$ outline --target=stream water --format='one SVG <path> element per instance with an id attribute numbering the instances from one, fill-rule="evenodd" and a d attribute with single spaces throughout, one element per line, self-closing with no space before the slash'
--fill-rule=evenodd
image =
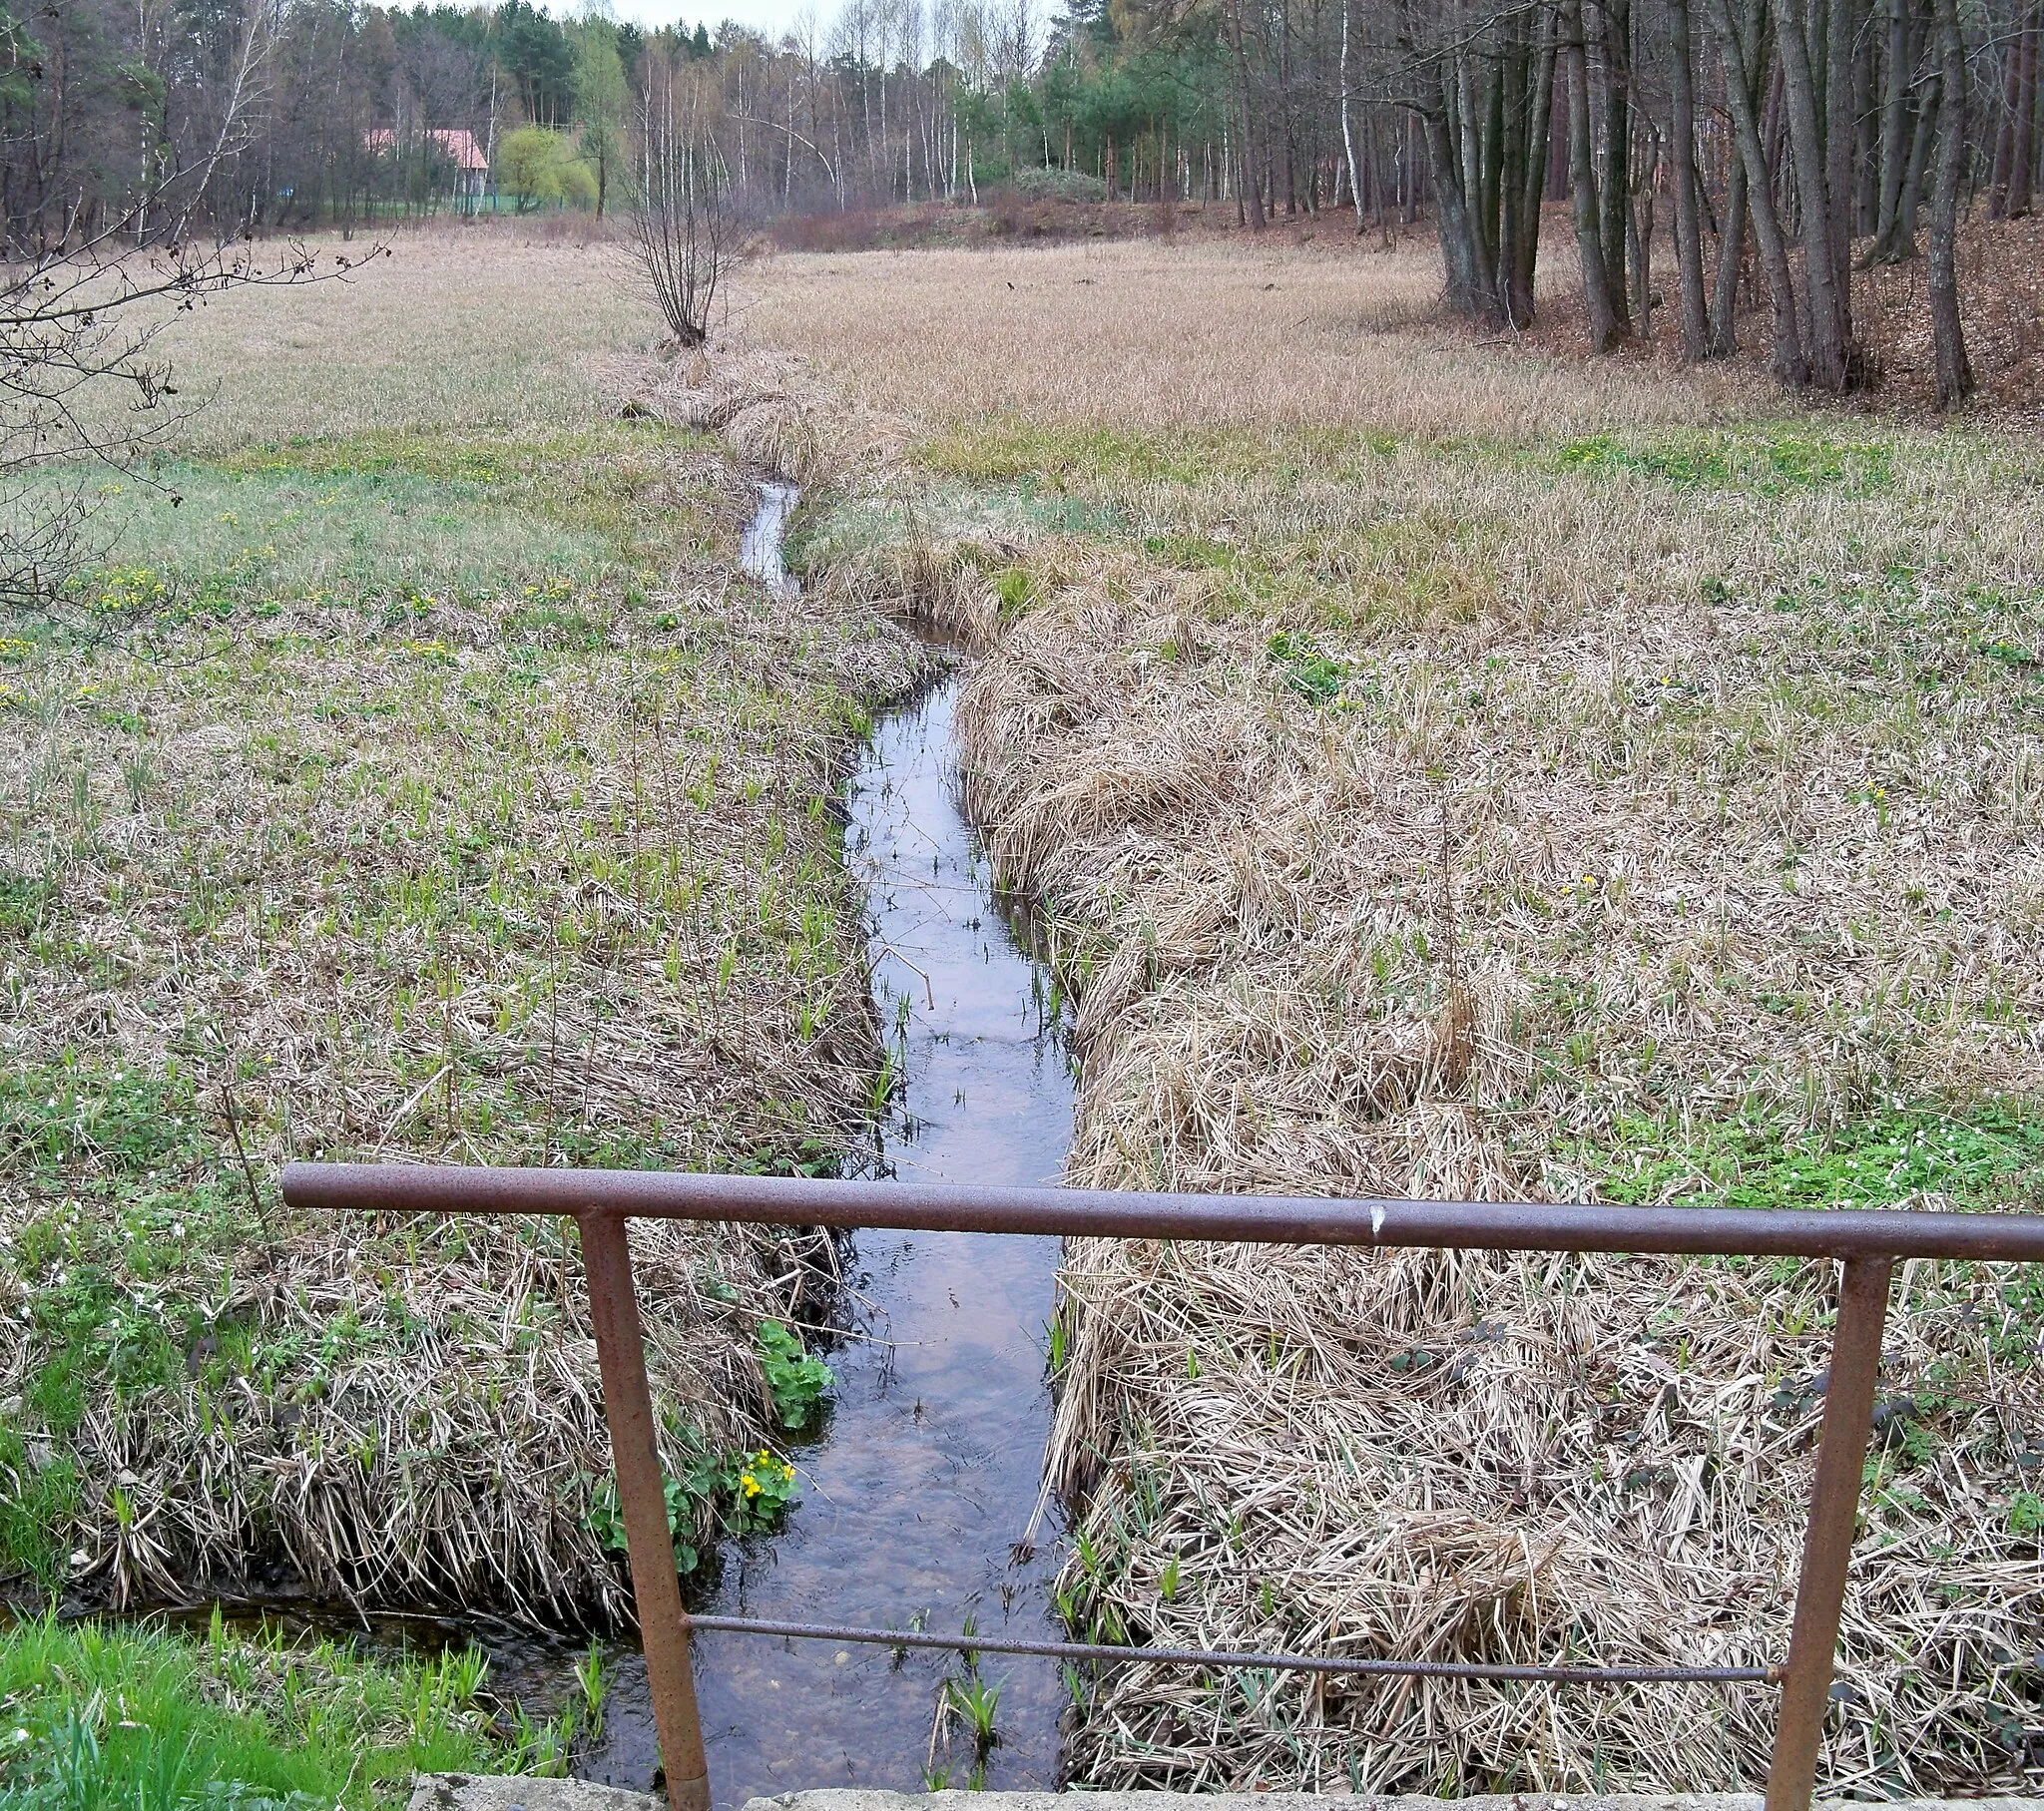
<path id="1" fill-rule="evenodd" d="M 1049 1603 L 1059 1527 L 1054 1504 L 1036 1521 L 1050 1406 L 1043 1346 L 1060 1250 L 1053 1238 L 861 1231 L 852 1236 L 831 1410 L 817 1439 L 792 1451 L 804 1493 L 778 1536 L 726 1543 L 697 1608 L 755 1617 L 1057 1637 Z M 951 671 L 879 718 L 848 789 L 844 857 L 862 892 L 875 1003 L 892 1046 L 901 1086 L 880 1131 L 877 1167 L 902 1178 L 1004 1184 L 1055 1181 L 1070 1143 L 1073 1085 L 1065 1034 L 1021 912 L 1001 896 L 957 801 L 953 722 L 958 676 Z M 855 1785 L 917 1790 L 927 1778 L 1024 1790 L 1057 1785 L 1062 1684 L 1054 1661 L 990 1655 L 979 1660 L 980 1684 L 997 1688 L 996 1743 L 981 1763 L 961 1719 L 932 1751 L 933 1718 L 947 1678 L 966 1679 L 959 1655 L 708 1633 L 696 1640 L 695 1671 L 717 1808 L 795 1788 Z M 478 1645 L 489 1654 L 491 1693 L 544 1716 L 573 1694 L 584 1644 L 487 1617 L 360 1615 L 340 1606 L 274 1602 L 235 1606 L 229 1620 L 353 1641 L 370 1651 Z M 650 1789 L 658 1760 L 643 1658 L 633 1644 L 615 1643 L 604 1654 L 608 1688 L 602 1734 L 578 1749 L 573 1772 L 599 1782 Z M 743 548 L 746 566 L 779 592 L 793 588 L 780 556 L 793 487 L 767 484 Z M 210 1604 L 173 1614 L 203 1627 Z"/>
<path id="2" fill-rule="evenodd" d="M 1048 1605 L 1057 1522 L 1047 1509 L 1032 1553 L 1023 1543 L 1037 1505 L 1050 1406 L 1043 1347 L 1059 1253 L 1056 1240 L 1012 1236 L 858 1231 L 848 1274 L 851 1335 L 829 1357 L 838 1382 L 822 1439 L 796 1454 L 804 1495 L 780 1536 L 726 1546 L 718 1587 L 700 1607 L 763 1618 L 1014 1632 L 1055 1639 Z M 958 679 L 953 672 L 879 719 L 849 788 L 845 859 L 863 891 L 876 1003 L 893 1040 L 903 1085 L 882 1130 L 881 1164 L 902 1178 L 1020 1184 L 1056 1180 L 1071 1139 L 1072 1083 L 1066 1044 L 1022 917 L 993 890 L 991 871 L 957 805 L 952 718 Z M 963 1674 L 954 1656 L 712 1633 L 697 1637 L 695 1669 L 717 1804 L 806 1786 L 921 1786 L 942 1679 Z M 1053 1661 L 985 1656 L 979 1676 L 1001 1691 L 985 1783 L 1020 1789 L 1056 1785 L 1062 1686 Z M 632 1654 L 619 1660 L 604 1738 L 576 1771 L 611 1784 L 646 1786 L 655 1760 L 643 1669 Z M 768 485 L 745 545 L 748 568 L 776 588 L 790 586 L 779 552 L 793 489 Z M 970 1738 L 959 1728 L 932 1764 L 962 1786 L 975 1766 Z"/>

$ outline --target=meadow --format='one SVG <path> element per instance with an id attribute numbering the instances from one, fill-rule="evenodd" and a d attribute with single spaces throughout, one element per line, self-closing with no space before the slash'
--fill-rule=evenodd
<path id="1" fill-rule="evenodd" d="M 609 1624 L 630 1611 L 595 1364 L 571 1239 L 553 1226 L 295 1220 L 274 1192 L 287 1156 L 776 1169 L 829 1167 L 860 1137 L 878 1052 L 829 806 L 868 708 L 916 671 L 907 639 L 869 611 L 792 610 L 737 568 L 754 482 L 707 437 L 617 415 L 624 384 L 655 357 L 653 320 L 603 249 L 520 244 L 509 232 L 481 243 L 415 236 L 344 284 L 217 295 L 162 342 L 197 410 L 156 457 L 100 481 L 93 557 L 52 614 L 12 625 L 0 647 L 0 898 L 6 1003 L 0 1058 L 0 1580 L 17 1597 L 136 1607 L 214 1590 L 302 1591 L 380 1605 L 485 1605 L 565 1627 Z M 781 1427 L 763 1328 L 801 1316 L 828 1249 L 797 1234 L 635 1229 L 643 1285 L 664 1304 L 650 1331 L 681 1546 L 690 1559 L 753 1518 L 741 1474 Z"/>
<path id="2" fill-rule="evenodd" d="M 664 360 L 607 247 L 411 236 L 345 285 L 215 298 L 170 346 L 202 408 L 154 464 L 104 480 L 98 553 L 54 621 L 12 625 L 0 650 L 0 1575 L 18 1598 L 139 1604 L 207 1585 L 304 1586 L 382 1603 L 481 1602 L 560 1626 L 615 1619 L 624 1582 L 576 1256 L 552 1229 L 293 1222 L 271 1185 L 285 1155 L 829 1170 L 862 1144 L 886 1082 L 829 804 L 869 712 L 921 670 L 900 616 L 956 631 L 977 653 L 960 711 L 964 795 L 1005 878 L 1038 898 L 1075 1011 L 1083 1075 L 1071 1179 L 1120 1186 L 1972 1208 L 2034 1203 L 2044 1040 L 2044 454 L 2011 430 L 1793 407 L 1750 376 L 1474 338 L 1435 319 L 1433 257 L 1328 238 L 763 255 L 705 357 Z M 1050 1343 L 1060 1399 L 1049 1469 L 1078 1510 L 1058 1607 L 1077 1635 L 1508 1660 L 1758 1660 L 1783 1646 L 1831 1305 L 1822 1266 L 1233 1250 L 1076 1244 Z M 2044 1685 L 2044 1298 L 2026 1278 L 1918 1263 L 1898 1283 L 1825 1782 L 1869 1795 L 2019 1787 Z M 1735 1787 L 1765 1770 L 1767 1694 L 1197 1677 L 1130 1667 L 1074 1680 L 1073 1777 L 1086 1785 L 1452 1791 Z M 746 1521 L 742 1465 L 781 1424 L 763 1323 L 801 1317 L 825 1249 L 795 1234 L 635 1232 L 684 1561 Z M 799 599 L 770 595 L 736 565 L 758 471 L 802 480 Z M 375 1675 L 331 1725 L 404 1766 L 390 1704 L 428 1685 Z M 471 1719 L 466 1680 L 424 1724 L 498 1765 L 559 1757 Z M 68 1709 L 38 1701 L 23 1779 L 55 1778 Z M 167 1636 L 172 1689 L 218 1702 L 209 1659 Z"/>
<path id="3" fill-rule="evenodd" d="M 2044 454 L 2016 433 L 1793 406 L 1746 376 L 1477 340 L 1432 320 L 1429 252 L 1155 241 L 1033 250 L 779 256 L 757 272 L 736 359 L 800 356 L 821 418 L 857 424 L 802 538 L 816 572 L 959 629 L 982 651 L 961 705 L 965 794 L 1000 871 L 1046 909 L 1076 1005 L 1083 1088 L 1070 1179 L 1114 1187 L 1999 1208 L 2035 1203 L 2044 1019 Z M 1181 1244 L 1074 1247 L 1053 1347 L 1061 1395 L 1051 1474 L 1084 1506 L 1060 1603 L 1082 1637 L 1507 1660 L 1752 1663 L 1781 1653 L 1806 1498 L 1832 1281 L 1819 1265 L 1233 1250 Z M 1888 1795 L 2020 1785 L 2036 1710 L 2044 1313 L 2027 1279 L 1919 1263 L 1900 1280 L 1824 1777 L 1829 1790 Z M 1201 1680 L 1129 1666 L 1077 1685 L 1074 1777 L 1091 1785 L 1383 1790 L 1730 1789 L 1765 1775 L 1770 1693 L 1657 1687 L 1592 1694 L 1421 1681 Z"/>

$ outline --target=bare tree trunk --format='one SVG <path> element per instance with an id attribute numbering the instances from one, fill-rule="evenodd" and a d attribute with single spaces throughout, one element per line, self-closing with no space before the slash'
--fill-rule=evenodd
<path id="1" fill-rule="evenodd" d="M 1423 121 L 1435 169 L 1434 187 L 1448 300 L 1457 309 L 1489 319 L 1494 305 L 1494 294 L 1481 280 L 1475 228 L 1453 145 L 1444 113 L 1428 112 Z"/>
<path id="2" fill-rule="evenodd" d="M 2021 29 L 2009 48 L 2002 73 L 2002 104 L 1999 126 L 1995 136 L 1988 186 L 1988 214 L 1990 219 L 2001 219 L 2006 216 L 2021 86 Z"/>
<path id="3" fill-rule="evenodd" d="M 1630 95 L 1631 0 L 1594 0 L 1602 16 L 1601 57 L 1598 67 L 1602 121 L 1599 167 L 1599 220 L 1604 265 L 1611 276 L 1611 302 L 1622 331 L 1631 332 L 1625 278 L 1629 233 L 1632 228 L 1630 169 L 1632 142 Z"/>
<path id="4" fill-rule="evenodd" d="M 1938 406 L 1947 409 L 1960 405 L 1972 394 L 1975 384 L 1964 340 L 1957 293 L 1956 244 L 1960 194 L 1966 155 L 1965 48 L 1955 0 L 1933 0 L 1940 75 L 1940 126 L 1929 242 L 1927 292 L 1932 324 Z"/>
<path id="5" fill-rule="evenodd" d="M 1907 137 L 1910 81 L 1915 59 L 1909 0 L 1886 0 L 1886 76 L 1878 138 L 1879 194 L 1874 235 L 1875 246 L 1869 261 L 1894 261 L 1894 246 L 1900 219 L 1902 188 L 1908 153 Z"/>
<path id="6" fill-rule="evenodd" d="M 1356 217 L 1356 230 L 1359 235 L 1364 229 L 1364 202 L 1357 176 L 1357 163 L 1350 113 L 1349 71 L 1350 23 L 1351 0 L 1341 0 L 1341 15 L 1338 68 L 1340 125 L 1352 202 Z"/>
<path id="7" fill-rule="evenodd" d="M 1853 345 L 1850 304 L 1851 243 L 1856 193 L 1853 159 L 1858 135 L 1853 110 L 1857 6 L 1854 0 L 1830 0 L 1826 39 L 1826 92 L 1824 108 L 1827 216 L 1830 273 L 1842 339 L 1849 359 Z"/>
<path id="8" fill-rule="evenodd" d="M 2004 207 L 2007 218 L 2022 218 L 2031 212 L 2040 51 L 2040 37 L 2044 37 L 2044 0 L 2033 0 L 2016 52 L 2018 76 L 2009 182 Z"/>
<path id="9" fill-rule="evenodd" d="M 1251 228 L 1260 232 L 1266 224 L 1255 122 L 1254 98 L 1241 21 L 1241 0 L 1229 8 L 1232 43 L 1241 102 L 1241 193 Z"/>
<path id="10" fill-rule="evenodd" d="M 1835 282 L 1826 137 L 1803 11 L 1823 5 L 1825 0 L 1776 0 L 1777 38 L 1800 217 L 1808 332 L 1807 353 L 1810 382 L 1833 391 L 1843 391 L 1847 380 L 1847 323 Z"/>
<path id="11" fill-rule="evenodd" d="M 1699 363 L 1712 354 L 1706 298 L 1695 145 L 1696 125 L 1691 21 L 1688 0 L 1669 0 L 1673 39 L 1672 172 L 1675 206 L 1675 237 L 1680 280 L 1682 339 L 1685 362 Z"/>
<path id="12" fill-rule="evenodd" d="M 1933 70 L 1920 101 L 1904 180 L 1894 243 L 1893 261 L 1907 261 L 1916 255 L 1916 229 L 1926 175 L 1930 166 L 1938 120 L 1941 113 L 1941 74 Z"/>
<path id="13" fill-rule="evenodd" d="M 1711 315 L 1712 356 L 1729 357 L 1737 350 L 1737 313 L 1749 226 L 1750 182 L 1747 161 L 1739 148 L 1735 122 L 1735 140 L 1730 161 Z M 1721 42 L 1721 53 L 1727 60 L 1727 96 L 1735 85 L 1750 112 L 1757 74 L 1750 58 L 1765 44 L 1764 0 L 1750 0 L 1744 50 L 1735 42 Z"/>
<path id="14" fill-rule="evenodd" d="M 1853 115 L 1855 125 L 1852 235 L 1871 239 L 1877 232 L 1881 173 L 1879 134 L 1882 121 L 1877 94 L 1878 57 L 1874 17 L 1870 14 L 1861 22 L 1852 63 Z M 1882 0 L 1859 0 L 1861 4 L 1877 8 Z"/>
<path id="15" fill-rule="evenodd" d="M 1808 366 L 1797 323 L 1795 301 L 1786 239 L 1775 203 L 1773 180 L 1762 137 L 1757 94 L 1758 79 L 1765 66 L 1766 14 L 1758 0 L 1748 17 L 1754 40 L 1749 53 L 1731 11 L 1732 0 L 1712 0 L 1714 21 L 1724 49 L 1727 93 L 1740 153 L 1746 166 L 1748 203 L 1770 294 L 1773 331 L 1772 367 L 1783 381 L 1798 387 L 1808 382 Z"/>
<path id="16" fill-rule="evenodd" d="M 1562 27 L 1569 110 L 1569 164 L 1572 205 L 1581 267 L 1587 328 L 1593 350 L 1600 354 L 1610 352 L 1626 334 L 1613 302 L 1610 271 L 1604 255 L 1599 204 L 1592 153 L 1588 71 L 1582 0 L 1569 0 Z"/>
<path id="17" fill-rule="evenodd" d="M 1738 350 L 1737 315 L 1749 227 L 1749 182 L 1745 162 L 1735 148 L 1728 171 L 1717 265 L 1712 295 L 1709 331 L 1710 357 L 1727 358 Z"/>
<path id="18" fill-rule="evenodd" d="M 1654 189 L 1660 161 L 1658 134 L 1648 132 L 1653 150 L 1644 160 L 1636 157 L 1633 162 L 1638 172 L 1635 193 L 1628 196 L 1627 223 L 1627 256 L 1636 332 L 1644 339 L 1652 340 L 1655 299 L 1651 277 L 1651 249 L 1654 226 Z"/>
<path id="19" fill-rule="evenodd" d="M 1523 165 L 1516 199 L 1520 222 L 1510 275 L 1512 312 L 1516 323 L 1524 325 L 1534 319 L 1536 269 L 1552 121 L 1554 76 L 1558 49 L 1552 13 L 1543 10 L 1527 114 Z"/>

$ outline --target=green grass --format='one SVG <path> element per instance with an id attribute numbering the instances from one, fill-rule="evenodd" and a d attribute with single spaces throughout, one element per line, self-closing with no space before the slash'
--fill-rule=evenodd
<path id="1" fill-rule="evenodd" d="M 660 477 L 694 442 L 657 427 L 618 423 L 537 440 L 383 433 L 337 442 L 286 442 L 216 461 L 174 461 L 100 485 L 87 539 L 98 556 L 70 587 L 71 603 L 119 623 L 145 618 L 158 627 L 276 616 L 293 605 L 337 606 L 376 616 L 389 628 L 443 606 L 472 609 L 526 601 L 513 630 L 531 640 L 560 625 L 587 636 L 597 593 L 640 599 L 678 550 L 704 552 L 715 538 L 707 517 Z M 40 481 L 62 486 L 75 476 L 58 470 Z"/>
<path id="2" fill-rule="evenodd" d="M 197 1640 L 150 1627 L 57 1623 L 47 1617 L 0 1630 L 0 1811 L 187 1811 L 187 1807 L 337 1807 L 357 1811 L 401 1801 L 415 1772 L 559 1771 L 573 1730 L 568 1721 L 501 1729 L 482 1698 L 487 1662 L 472 1650 L 382 1664 L 327 1644 L 300 1646 L 231 1634 L 217 1620 L 210 1634 Z"/>
<path id="3" fill-rule="evenodd" d="M 1783 498 L 1794 493 L 1830 491 L 1858 498 L 1883 492 L 1894 483 L 1894 447 L 1874 439 L 1834 439 L 1799 424 L 1777 423 L 1648 439 L 1608 433 L 1567 441 L 1547 456 L 1559 470 L 1576 472 L 1623 473 L 1646 478 L 1680 491 L 1740 491 L 1768 498 Z"/>
<path id="4" fill-rule="evenodd" d="M 1081 489 L 1090 484 L 1134 484 L 1197 487 L 1219 478 L 1253 478 L 1283 483 L 1330 471 L 1339 472 L 1391 454 L 1401 443 L 1383 431 L 1294 425 L 1279 429 L 1193 426 L 1169 431 L 1030 421 L 1008 415 L 934 436 L 917 450 L 918 463 L 931 472 L 981 486 L 1042 480 Z"/>
<path id="5" fill-rule="evenodd" d="M 44 1591 L 55 1590 L 63 1581 L 65 1554 L 61 1536 L 78 1511 L 82 1491 L 76 1465 L 66 1456 L 33 1454 L 20 1430 L 0 1427 L 0 1578 L 23 1579 Z"/>
<path id="6" fill-rule="evenodd" d="M 1928 1195 L 1955 1209 L 1984 1211 L 2036 1206 L 2044 1185 L 2044 1120 L 2020 1104 L 1987 1101 L 1948 1111 L 1929 1106 L 1902 1110 L 1853 1124 L 1827 1134 L 1792 1132 L 1766 1117 L 1707 1123 L 1686 1132 L 1642 1119 L 1622 1121 L 1618 1145 L 1587 1155 L 1601 1192 L 1614 1200 L 1753 1208 L 1888 1208 L 1921 1203 Z"/>

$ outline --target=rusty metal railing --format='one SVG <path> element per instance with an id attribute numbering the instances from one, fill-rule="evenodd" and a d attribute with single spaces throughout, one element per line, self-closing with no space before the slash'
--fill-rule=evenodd
<path id="1" fill-rule="evenodd" d="M 1772 1682 L 1782 1688 L 1765 1811 L 1807 1811 L 1813 1789 L 1870 1428 L 1891 1273 L 1897 1258 L 2044 1262 L 2044 1216 L 1324 1199 L 1189 1195 L 653 1172 L 291 1163 L 282 1174 L 283 1197 L 295 1208 L 392 1212 L 558 1214 L 578 1221 L 634 1589 L 672 1811 L 709 1811 L 708 1772 L 690 1662 L 691 1627 L 787 1637 L 1036 1654 L 1078 1660 L 1525 1680 L 1588 1685 L 1659 1682 Z M 687 1614 L 676 1572 L 625 1224 L 631 1216 L 807 1225 L 1325 1245 L 1800 1257 L 1839 1260 L 1842 1270 L 1815 1477 L 1786 1663 L 1761 1667 L 1541 1667 L 1041 1642 Z"/>

